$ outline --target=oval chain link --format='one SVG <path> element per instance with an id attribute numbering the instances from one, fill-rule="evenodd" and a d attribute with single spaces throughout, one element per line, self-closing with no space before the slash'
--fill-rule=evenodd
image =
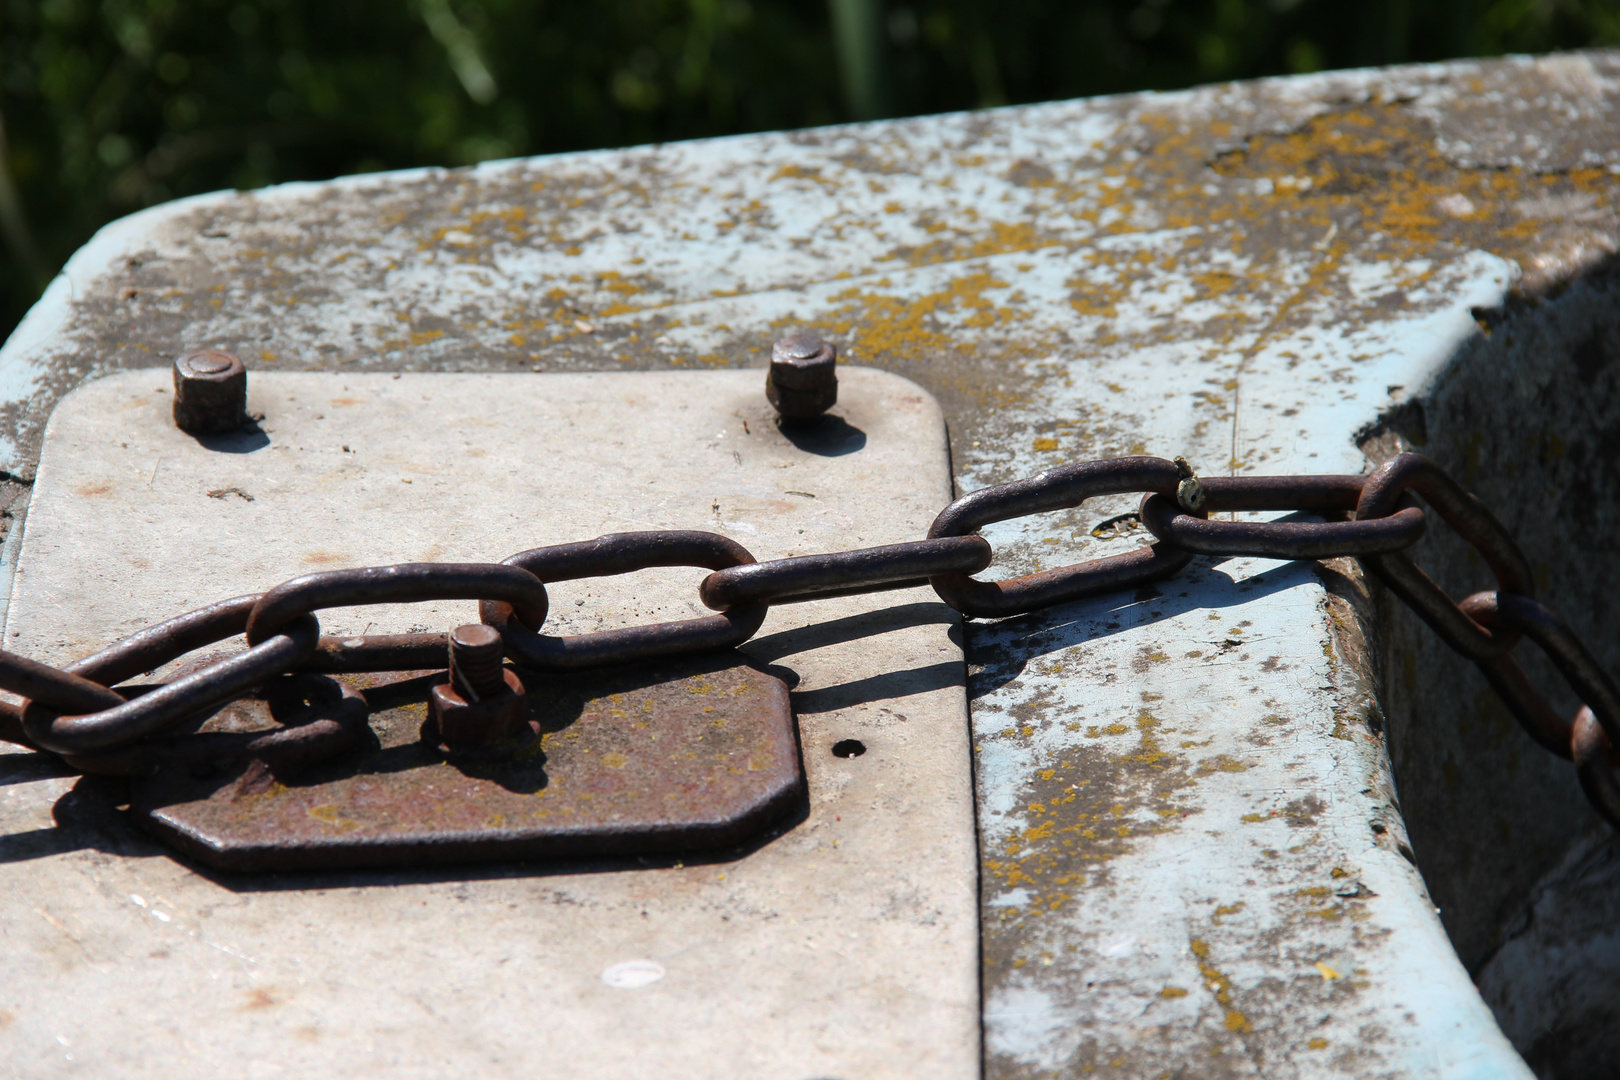
<path id="1" fill-rule="evenodd" d="M 1051 511 L 1077 507 L 1088 498 L 1142 492 L 1156 493 L 1174 498 L 1181 477 L 1174 462 L 1152 457 L 1132 457 L 1060 466 L 1024 480 L 982 489 L 956 500 L 938 515 L 929 530 L 929 538 L 963 536 L 989 524 Z M 1194 553 L 1160 543 L 1140 550 L 999 581 L 979 581 L 962 572 L 935 575 L 929 580 L 940 597 L 958 611 L 973 617 L 990 618 L 1019 614 L 1073 600 L 1156 581 L 1174 574 L 1190 561 Z"/>

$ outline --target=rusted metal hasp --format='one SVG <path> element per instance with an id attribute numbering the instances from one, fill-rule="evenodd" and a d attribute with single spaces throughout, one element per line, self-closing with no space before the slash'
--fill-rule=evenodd
<path id="1" fill-rule="evenodd" d="M 134 781 L 131 810 L 158 836 L 210 867 L 249 872 L 672 854 L 728 848 L 754 839 L 795 811 L 802 801 L 804 785 L 788 691 L 781 681 L 726 653 L 673 662 L 559 675 L 523 671 L 531 719 L 540 725 L 541 741 L 509 760 L 448 759 L 423 732 L 430 689 L 445 678 L 442 672 L 347 678 L 358 682 L 370 705 L 372 739 L 351 754 L 284 776 L 255 763 L 211 772 L 178 763 Z M 255 730 L 271 720 L 265 702 L 249 698 L 224 708 L 204 730 Z"/>

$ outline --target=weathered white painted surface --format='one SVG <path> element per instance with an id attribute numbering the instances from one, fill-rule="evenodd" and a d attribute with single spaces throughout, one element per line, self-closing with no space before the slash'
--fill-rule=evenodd
<path id="1" fill-rule="evenodd" d="M 836 339 L 847 357 L 905 373 L 939 397 L 952 425 L 958 485 L 964 491 L 1068 460 L 1133 452 L 1184 453 L 1206 472 L 1360 471 L 1357 429 L 1413 399 L 1517 299 L 1544 297 L 1616 249 L 1620 154 L 1611 131 L 1620 55 L 1598 54 L 1356 72 L 863 126 L 557 157 L 211 196 L 149 211 L 108 228 L 80 254 L 0 356 L 11 470 L 27 475 L 50 406 L 90 371 L 149 365 L 201 344 L 238 349 L 253 368 L 525 370 L 757 364 L 783 327 L 806 324 Z M 1361 659 L 1355 610 L 1297 567 L 1270 570 L 1242 562 L 1198 567 L 1150 598 L 1117 597 L 967 632 L 982 777 L 987 1070 L 992 1076 L 1095 1075 L 1524 1075 L 1465 977 L 1405 860 Z M 1007 573 L 1064 563 L 1139 542 L 1093 540 L 1091 523 L 1131 506 L 1124 500 L 990 530 Z M 1119 797 L 1063 802 L 1077 777 Z"/>
<path id="2" fill-rule="evenodd" d="M 851 1077 L 976 1076 L 979 1064 L 975 856 L 962 659 L 951 612 L 925 591 L 774 609 L 750 651 L 792 675 L 811 805 L 809 818 L 745 857 L 676 868 L 494 868 L 418 873 L 207 878 L 110 820 L 94 796 L 29 753 L 0 755 L 0 1062 L 15 1076 L 355 1075 Z M 242 453 L 211 451 L 171 426 L 167 371 L 129 372 L 84 386 L 58 409 L 47 441 L 5 635 L 32 654 L 63 662 L 150 621 L 318 568 L 404 561 L 493 561 L 528 547 L 626 530 L 693 526 L 727 533 L 763 558 L 891 542 L 921 533 L 950 488 L 938 406 L 912 383 L 881 372 L 846 369 L 841 416 L 860 433 L 831 456 L 803 451 L 777 432 L 757 372 L 568 375 L 254 374 L 249 408 L 263 414 L 267 445 Z M 704 615 L 695 593 L 703 570 L 669 570 L 553 588 L 554 633 Z M 326 632 L 399 632 L 476 620 L 474 604 L 454 603 L 338 609 L 322 615 Z M 864 741 L 866 754 L 839 760 L 829 749 L 846 737 Z"/>

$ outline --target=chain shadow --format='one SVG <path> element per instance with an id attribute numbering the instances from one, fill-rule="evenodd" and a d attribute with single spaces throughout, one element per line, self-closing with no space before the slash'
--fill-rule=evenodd
<path id="1" fill-rule="evenodd" d="M 109 819 L 108 812 L 116 813 L 116 806 L 97 796 L 97 788 L 106 787 L 82 775 L 70 790 L 58 798 L 53 806 L 53 826 L 0 835 L 0 864 L 18 863 L 84 849 L 108 849 L 108 827 L 116 831 L 116 823 Z M 73 777 L 76 772 L 53 755 L 32 752 L 0 755 L 0 788 Z"/>
<path id="2" fill-rule="evenodd" d="M 1030 662 L 1045 655 L 1165 621 L 1194 611 L 1223 609 L 1320 580 L 1318 563 L 1308 560 L 1277 562 L 1259 573 L 1240 578 L 1225 570 L 1232 558 L 1198 556 L 1177 575 L 1159 583 L 1141 586 L 1131 594 L 1118 593 L 1077 601 L 996 621 L 977 621 L 968 624 L 969 698 L 972 702 L 1018 679 Z"/>
<path id="3" fill-rule="evenodd" d="M 75 771 L 54 755 L 36 751 L 0 754 L 0 788 L 48 779 L 69 777 L 75 775 Z"/>
<path id="4" fill-rule="evenodd" d="M 832 645 L 843 644 L 904 629 L 928 625 L 948 625 L 948 638 L 960 648 L 963 640 L 959 614 L 941 601 L 922 601 L 867 612 L 821 623 L 815 623 L 754 639 L 739 647 L 741 651 L 770 666 L 765 669 L 781 678 L 789 671 L 774 661 Z M 966 671 L 963 661 L 955 660 L 908 669 L 892 671 L 792 694 L 795 714 L 824 713 L 965 684 Z M 792 690 L 799 683 L 797 674 L 784 679 Z"/>
<path id="5" fill-rule="evenodd" d="M 128 782 L 122 777 L 81 775 L 70 789 L 57 798 L 51 809 L 53 827 L 29 830 L 0 836 L 0 864 L 20 863 L 81 851 L 92 850 L 119 856 L 147 856 L 172 854 L 171 850 L 140 831 L 121 808 L 129 803 Z M 45 779 L 73 774 L 57 761 L 57 770 L 31 769 L 33 779 Z M 0 775 L 16 776 L 0 765 Z M 46 758 L 50 755 L 28 755 Z M 16 783 L 28 782 L 17 778 Z"/>

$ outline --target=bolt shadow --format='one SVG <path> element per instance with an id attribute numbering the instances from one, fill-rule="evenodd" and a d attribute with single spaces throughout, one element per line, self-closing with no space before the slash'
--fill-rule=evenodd
<path id="1" fill-rule="evenodd" d="M 197 443 L 210 451 L 232 454 L 248 454 L 271 445 L 271 439 L 260 423 L 258 419 L 250 419 L 238 428 L 228 432 L 192 436 Z"/>
<path id="2" fill-rule="evenodd" d="M 777 423 L 782 435 L 799 450 L 819 456 L 834 457 L 852 454 L 864 448 L 867 438 L 865 432 L 849 423 L 843 418 L 829 413 L 812 419 L 793 420 L 783 419 Z"/>

